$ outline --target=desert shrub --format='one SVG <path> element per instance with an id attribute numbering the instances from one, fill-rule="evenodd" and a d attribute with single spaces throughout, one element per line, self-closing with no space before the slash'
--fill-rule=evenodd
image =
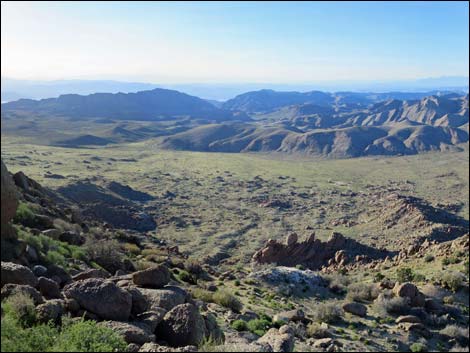
<path id="1" fill-rule="evenodd" d="M 334 293 L 340 294 L 344 294 L 346 292 L 346 288 L 349 284 L 350 282 L 349 278 L 343 275 L 332 275 L 325 277 L 329 284 L 328 283 L 328 288 Z"/>
<path id="2" fill-rule="evenodd" d="M 427 350 L 427 346 L 425 344 L 417 342 L 414 342 L 410 347 L 411 352 L 426 352 Z"/>
<path id="3" fill-rule="evenodd" d="M 271 329 L 271 322 L 265 319 L 255 319 L 251 320 L 247 323 L 247 327 L 249 331 L 259 336 L 263 336 L 270 327 Z"/>
<path id="4" fill-rule="evenodd" d="M 213 297 L 214 293 L 204 289 L 200 288 L 196 288 L 191 291 L 193 297 L 195 298 L 209 303 L 214 301 Z"/>
<path id="5" fill-rule="evenodd" d="M 58 218 L 55 218 L 53 222 L 54 228 L 58 229 L 59 231 L 64 232 L 68 231 L 78 233 L 78 234 L 82 232 L 82 228 L 77 224 L 72 224 L 62 219 Z"/>
<path id="6" fill-rule="evenodd" d="M 178 276 L 177 276 L 179 280 L 188 283 L 193 284 L 197 284 L 197 279 L 192 275 L 185 270 L 180 270 Z"/>
<path id="7" fill-rule="evenodd" d="M 248 328 L 247 323 L 243 320 L 236 320 L 232 322 L 231 327 L 237 331 L 241 332 L 242 331 L 246 331 Z"/>
<path id="8" fill-rule="evenodd" d="M 140 254 L 141 252 L 140 248 L 135 244 L 133 243 L 126 243 L 122 245 L 122 247 L 124 252 L 129 253 L 132 255 L 136 256 Z"/>
<path id="9" fill-rule="evenodd" d="M 330 333 L 326 327 L 322 327 L 322 325 L 318 323 L 314 322 L 308 324 L 306 332 L 308 337 L 320 339 L 330 337 Z"/>
<path id="10" fill-rule="evenodd" d="M 28 295 L 20 292 L 7 298 L 2 305 L 2 309 L 17 322 L 23 327 L 28 327 L 33 325 L 36 321 L 36 314 L 35 307 L 33 299 Z"/>
<path id="11" fill-rule="evenodd" d="M 465 277 L 462 273 L 454 271 L 446 271 L 441 274 L 440 279 L 441 284 L 445 287 L 455 292 L 459 290 L 463 285 L 465 278 Z"/>
<path id="12" fill-rule="evenodd" d="M 469 331 L 468 327 L 462 327 L 455 325 L 447 325 L 444 329 L 440 330 L 440 334 L 456 340 L 459 343 L 464 345 L 468 344 L 469 336 Z"/>
<path id="13" fill-rule="evenodd" d="M 94 240 L 90 240 L 85 243 L 84 247 L 88 256 L 90 260 L 96 263 L 109 272 L 114 273 L 122 267 L 123 255 L 120 251 L 120 246 L 118 242 L 114 240 L 104 240 L 98 241 Z"/>
<path id="14" fill-rule="evenodd" d="M 203 272 L 202 266 L 201 266 L 200 262 L 194 259 L 188 259 L 188 260 L 185 264 L 185 269 L 190 273 L 197 276 L 201 275 Z"/>
<path id="15" fill-rule="evenodd" d="M 416 282 L 424 282 L 426 279 L 426 277 L 422 274 L 415 273 L 413 277 L 413 281 Z"/>
<path id="16" fill-rule="evenodd" d="M 347 297 L 352 300 L 359 302 L 370 301 L 376 299 L 379 294 L 379 289 L 376 285 L 372 284 L 360 283 L 354 283 L 348 286 Z"/>
<path id="17" fill-rule="evenodd" d="M 50 264 L 54 264 L 59 266 L 63 268 L 67 266 L 67 262 L 65 257 L 59 252 L 54 250 L 50 250 L 46 253 L 45 260 Z"/>
<path id="18" fill-rule="evenodd" d="M 85 321 L 83 320 L 75 323 L 66 323 L 63 328 L 53 347 L 53 351 L 64 352 L 102 352 L 125 351 L 127 345 L 123 338 L 112 330 L 106 327 L 99 325 L 94 321 Z"/>
<path id="19" fill-rule="evenodd" d="M 235 312 L 239 312 L 242 308 L 242 303 L 233 295 L 227 291 L 225 290 L 219 290 L 213 294 L 213 298 L 214 302 L 220 305 L 230 309 Z"/>
<path id="20" fill-rule="evenodd" d="M 315 311 L 313 312 L 312 317 L 313 321 L 318 322 L 322 322 L 329 323 L 336 322 L 340 320 L 344 314 L 343 310 L 335 303 L 320 303 L 315 307 Z"/>
<path id="21" fill-rule="evenodd" d="M 427 262 L 431 262 L 436 258 L 431 254 L 426 254 L 424 257 L 424 261 Z"/>
<path id="22" fill-rule="evenodd" d="M 384 296 L 379 296 L 374 303 L 375 308 L 378 313 L 382 316 L 386 316 L 386 314 L 395 314 L 399 315 L 408 313 L 410 308 L 409 303 L 407 298 L 398 297 L 394 297 L 388 298 Z"/>
<path id="23" fill-rule="evenodd" d="M 373 278 L 374 282 L 378 282 L 382 281 L 385 277 L 385 275 L 384 275 L 380 272 L 379 272 L 375 274 Z"/>
<path id="24" fill-rule="evenodd" d="M 414 275 L 413 271 L 410 268 L 404 267 L 402 268 L 397 269 L 396 273 L 397 279 L 400 283 L 413 281 Z"/>
<path id="25" fill-rule="evenodd" d="M 469 260 L 467 260 L 464 262 L 464 266 L 463 270 L 466 276 L 468 277 L 469 275 L 470 269 L 470 265 Z"/>
<path id="26" fill-rule="evenodd" d="M 136 270 L 137 271 L 145 270 L 155 266 L 155 263 L 150 261 L 144 260 L 140 260 L 133 262 L 133 263 Z"/>
<path id="27" fill-rule="evenodd" d="M 35 225 L 36 221 L 36 217 L 32 210 L 28 207 L 28 205 L 22 202 L 20 202 L 17 208 L 16 213 L 14 218 L 14 222 L 22 224 L 26 226 L 32 227 Z"/>

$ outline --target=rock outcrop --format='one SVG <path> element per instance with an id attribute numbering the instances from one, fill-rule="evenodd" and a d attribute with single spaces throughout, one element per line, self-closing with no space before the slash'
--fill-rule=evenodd
<path id="1" fill-rule="evenodd" d="M 9 173 L 5 165 L 1 159 L 1 162 L 1 223 L 1 233 L 2 237 L 6 235 L 11 235 L 11 231 L 9 231 L 8 226 L 9 221 L 15 216 L 16 211 L 18 204 L 18 197 L 16 188 L 12 178 Z"/>
<path id="2" fill-rule="evenodd" d="M 271 239 L 266 243 L 265 247 L 256 252 L 253 256 L 252 260 L 257 263 L 276 263 L 285 266 L 294 266 L 298 264 L 302 264 L 311 269 L 317 269 L 328 263 L 328 261 L 334 257 L 337 251 L 341 250 L 346 246 L 347 240 L 339 233 L 334 232 L 326 243 L 316 238 L 314 234 L 310 235 L 307 240 L 300 242 L 297 241 L 297 236 L 288 235 L 285 243 L 281 243 Z"/>

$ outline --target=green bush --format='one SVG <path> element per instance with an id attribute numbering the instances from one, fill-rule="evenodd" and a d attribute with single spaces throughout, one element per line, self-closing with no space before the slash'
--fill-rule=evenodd
<path id="1" fill-rule="evenodd" d="M 254 320 L 250 320 L 247 324 L 247 327 L 249 331 L 259 336 L 263 336 L 266 332 L 266 331 L 270 329 L 272 323 L 266 319 L 252 319 Z"/>
<path id="2" fill-rule="evenodd" d="M 28 295 L 20 292 L 7 298 L 2 304 L 2 308 L 6 315 L 10 316 L 15 320 L 23 327 L 29 327 L 33 325 L 36 321 L 36 314 L 35 307 L 33 299 Z"/>
<path id="3" fill-rule="evenodd" d="M 312 315 L 313 321 L 321 323 L 322 322 L 329 323 L 336 322 L 340 320 L 344 314 L 343 310 L 335 303 L 321 303 L 315 306 L 315 310 Z"/>
<path id="4" fill-rule="evenodd" d="M 123 338 L 110 329 L 99 325 L 93 321 L 80 321 L 64 320 L 64 324 L 61 329 L 55 327 L 51 325 L 45 324 L 29 327 L 24 327 L 18 319 L 14 311 L 5 302 L 2 306 L 4 313 L 1 320 L 1 352 L 103 352 L 124 351 L 127 345 Z"/>
<path id="5" fill-rule="evenodd" d="M 53 350 L 59 352 L 102 352 L 125 351 L 127 345 L 122 337 L 110 329 L 99 325 L 94 321 L 81 321 L 73 323 L 69 323 L 64 326 L 60 334 L 53 347 Z"/>
<path id="6" fill-rule="evenodd" d="M 241 302 L 233 295 L 227 291 L 225 290 L 219 290 L 213 294 L 213 301 L 218 304 L 225 307 L 230 309 L 237 313 L 241 311 L 242 307 L 243 307 Z"/>
<path id="7" fill-rule="evenodd" d="M 421 343 L 415 342 L 410 347 L 411 352 L 426 352 L 427 350 L 427 349 L 426 345 Z"/>
<path id="8" fill-rule="evenodd" d="M 185 270 L 180 270 L 180 271 L 177 277 L 180 281 L 185 282 L 191 284 L 197 284 L 197 279 Z"/>
<path id="9" fill-rule="evenodd" d="M 213 297 L 214 293 L 210 291 L 200 288 L 196 288 L 191 291 L 193 297 L 197 299 L 201 300 L 207 303 L 211 303 L 214 302 L 214 298 Z"/>
<path id="10" fill-rule="evenodd" d="M 241 320 L 236 320 L 232 322 L 231 327 L 237 331 L 241 332 L 242 331 L 246 331 L 248 328 L 247 324 L 245 321 Z"/>
<path id="11" fill-rule="evenodd" d="M 403 267 L 405 268 L 400 268 L 396 271 L 397 279 L 400 283 L 406 282 L 410 282 L 413 280 L 414 276 L 414 275 L 413 271 L 409 268 Z"/>
<path id="12" fill-rule="evenodd" d="M 434 260 L 436 258 L 431 254 L 426 254 L 424 258 L 425 263 L 426 262 L 430 262 Z"/>
<path id="13" fill-rule="evenodd" d="M 16 211 L 15 218 L 14 216 L 14 221 L 15 223 L 19 223 L 26 226 L 32 227 L 35 225 L 36 221 L 36 216 L 31 210 L 28 206 L 28 205 L 22 202 L 20 202 Z"/>

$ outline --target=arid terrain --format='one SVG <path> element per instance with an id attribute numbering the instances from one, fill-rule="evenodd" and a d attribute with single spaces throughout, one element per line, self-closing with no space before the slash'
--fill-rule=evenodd
<path id="1" fill-rule="evenodd" d="M 101 147 L 76 148 L 29 144 L 25 138 L 2 134 L 2 160 L 12 174 L 20 197 L 16 215 L 4 235 L 4 170 L 2 176 L 2 300 L 18 297 L 11 293 L 34 293 L 38 322 L 83 315 L 123 336 L 128 350 L 159 351 L 178 349 L 208 351 L 379 351 L 467 350 L 468 344 L 468 297 L 469 165 L 467 144 L 461 144 L 457 152 L 431 152 L 410 156 L 325 159 L 268 153 L 230 154 L 163 150 L 152 139 L 139 142 L 113 144 Z M 116 303 L 97 307 L 105 292 L 116 296 Z M 30 267 L 30 281 L 17 274 L 28 271 L 10 261 Z M 8 307 L 18 305 L 13 298 Z"/>

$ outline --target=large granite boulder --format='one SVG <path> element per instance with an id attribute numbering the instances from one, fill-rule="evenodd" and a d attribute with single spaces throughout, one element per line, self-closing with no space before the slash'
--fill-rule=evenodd
<path id="1" fill-rule="evenodd" d="M 131 294 L 120 288 L 112 282 L 101 279 L 93 278 L 72 283 L 66 286 L 63 291 L 66 298 L 74 298 L 82 308 L 96 315 L 102 319 L 120 321 L 127 321 L 131 313 L 132 301 Z"/>

